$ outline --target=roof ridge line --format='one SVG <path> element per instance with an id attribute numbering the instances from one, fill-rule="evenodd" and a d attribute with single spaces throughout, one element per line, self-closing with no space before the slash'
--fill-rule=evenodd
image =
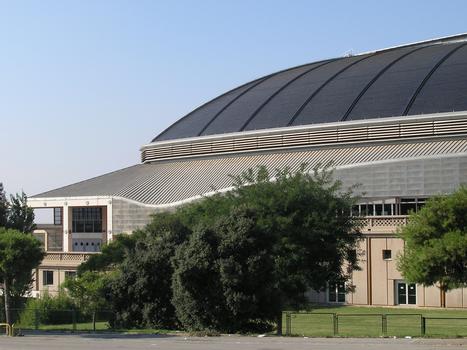
<path id="1" fill-rule="evenodd" d="M 385 48 L 367 51 L 356 54 L 352 56 L 357 56 L 367 54 L 377 53 L 401 48 L 414 46 L 447 43 L 457 40 L 467 40 L 467 32 L 446 36 L 425 40 L 399 45 L 387 47 Z"/>

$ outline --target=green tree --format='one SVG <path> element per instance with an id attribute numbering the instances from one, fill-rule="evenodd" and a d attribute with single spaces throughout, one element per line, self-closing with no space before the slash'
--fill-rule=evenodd
<path id="1" fill-rule="evenodd" d="M 8 220 L 7 227 L 17 230 L 24 233 L 31 233 L 35 229 L 34 218 L 34 212 L 32 208 L 27 205 L 27 195 L 23 192 L 21 194 L 11 195 L 10 198 L 10 203 L 8 213 Z"/>
<path id="2" fill-rule="evenodd" d="M 276 321 L 280 331 L 282 317 L 280 311 L 287 307 L 299 308 L 306 303 L 305 293 L 311 288 L 317 290 L 324 290 L 330 281 L 348 282 L 352 271 L 359 268 L 355 252 L 360 235 L 358 219 L 349 215 L 349 210 L 355 202 L 351 190 L 344 191 L 339 182 L 333 180 L 331 171 L 316 168 L 311 171 L 304 165 L 297 172 L 292 172 L 288 169 L 277 170 L 271 174 L 265 167 L 250 170 L 235 178 L 235 185 L 233 190 L 225 194 L 219 194 L 180 209 L 181 216 L 189 226 L 201 225 L 209 229 L 192 237 L 177 256 L 178 265 L 176 270 L 174 287 L 185 289 L 186 298 L 203 293 L 201 289 L 195 293 L 194 289 L 202 288 L 204 284 L 195 282 L 205 280 L 214 267 L 213 261 L 220 263 L 215 241 L 211 239 L 213 222 L 221 217 L 229 215 L 236 208 L 246 206 L 256 213 L 254 231 L 266 233 L 271 245 L 267 252 L 273 261 L 272 273 L 276 285 L 271 291 L 275 303 L 272 307 L 276 312 Z M 178 274 L 191 276 L 185 279 L 179 278 Z M 196 272 L 205 277 L 195 278 Z M 220 290 L 226 293 L 226 284 Z M 194 323 L 195 327 L 201 327 L 201 323 Z M 219 281 L 212 281 L 213 287 Z M 252 273 L 251 278 L 259 277 Z M 204 270 L 196 266 L 205 266 Z M 175 301 L 176 306 L 183 305 Z M 228 313 L 219 312 L 221 316 Z M 224 309 L 220 303 L 219 309 Z"/>
<path id="3" fill-rule="evenodd" d="M 0 280 L 4 283 L 2 287 L 5 307 L 5 318 L 7 323 L 12 324 L 10 312 L 12 301 L 22 296 L 29 290 L 32 280 L 32 270 L 38 266 L 42 260 L 44 255 L 39 241 L 31 235 L 25 235 L 17 230 L 0 228 Z"/>
<path id="4" fill-rule="evenodd" d="M 214 228 L 201 228 L 194 233 L 187 242 L 180 247 L 175 258 L 175 271 L 173 277 L 173 302 L 176 308 L 178 317 L 185 328 L 192 330 L 217 330 L 229 332 L 248 331 L 264 331 L 270 329 L 272 320 L 281 311 L 275 298 L 277 296 L 273 260 L 271 256 L 271 242 L 267 233 L 258 229 L 254 212 L 246 208 L 234 209 L 228 216 L 219 218 Z"/>
<path id="5" fill-rule="evenodd" d="M 172 260 L 176 249 L 188 236 L 191 232 L 182 224 L 176 215 L 168 213 L 154 215 L 152 222 L 141 231 L 137 233 L 138 237 L 131 254 L 127 254 L 119 266 L 118 271 L 110 284 L 110 297 L 111 307 L 115 314 L 115 325 L 119 327 L 148 327 L 173 328 L 178 325 L 174 308 L 171 302 L 172 295 L 171 284 L 171 277 L 173 273 Z"/>
<path id="6" fill-rule="evenodd" d="M 106 286 L 108 284 L 109 274 L 102 272 L 94 272 L 88 271 L 72 279 L 67 279 L 62 285 L 67 289 L 71 297 L 82 313 L 92 316 L 93 330 L 96 331 L 96 315 L 99 310 L 107 307 Z"/>
<path id="7" fill-rule="evenodd" d="M 7 226 L 8 218 L 8 210 L 9 204 L 7 200 L 5 192 L 2 183 L 0 183 L 0 227 L 5 227 Z"/>
<path id="8" fill-rule="evenodd" d="M 412 213 L 406 226 L 401 229 L 400 235 L 405 241 L 404 253 L 399 256 L 398 267 L 406 280 L 410 282 L 422 284 L 427 286 L 438 285 L 444 297 L 446 291 L 467 285 L 467 187 L 462 187 L 451 195 L 433 197 L 418 213 Z M 445 307 L 445 298 L 443 297 L 441 306 Z"/>
<path id="9" fill-rule="evenodd" d="M 112 241 L 102 247 L 101 254 L 92 255 L 88 260 L 80 265 L 77 271 L 79 275 L 87 271 L 104 271 L 113 269 L 124 260 L 125 256 L 133 253 L 137 241 L 145 235 L 144 231 L 138 230 L 129 235 L 125 234 L 121 234 L 115 235 Z"/>

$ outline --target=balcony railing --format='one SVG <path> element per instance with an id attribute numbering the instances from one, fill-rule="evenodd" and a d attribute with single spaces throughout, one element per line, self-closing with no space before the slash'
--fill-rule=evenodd
<path id="1" fill-rule="evenodd" d="M 374 216 L 370 217 L 361 218 L 365 221 L 362 227 L 362 233 L 395 233 L 399 227 L 405 226 L 408 221 L 408 216 Z"/>
<path id="2" fill-rule="evenodd" d="M 72 267 L 73 266 L 75 267 L 86 261 L 93 255 L 99 253 L 86 252 L 88 253 L 64 252 L 47 252 L 41 264 L 42 266 L 55 265 L 64 265 Z"/>

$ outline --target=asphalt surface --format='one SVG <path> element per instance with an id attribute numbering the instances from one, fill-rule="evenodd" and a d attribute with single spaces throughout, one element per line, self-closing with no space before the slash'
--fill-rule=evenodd
<path id="1" fill-rule="evenodd" d="M 368 349 L 387 350 L 411 350 L 444 349 L 448 350 L 467 349 L 467 339 L 420 339 L 366 338 L 357 339 L 353 338 L 334 338 L 252 337 L 242 336 L 198 337 L 191 337 L 164 335 L 149 335 L 91 334 L 44 334 L 42 335 L 27 335 L 23 337 L 9 338 L 5 336 L 0 336 L 0 350 L 26 350 L 30 349 L 39 350 L 43 349 L 52 350 L 74 350 L 78 349 L 95 350 L 137 350 L 141 349 L 194 350 L 285 350 L 358 350 Z"/>

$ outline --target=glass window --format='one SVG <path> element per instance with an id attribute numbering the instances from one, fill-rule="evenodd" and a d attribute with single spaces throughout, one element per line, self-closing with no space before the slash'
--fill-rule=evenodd
<path id="1" fill-rule="evenodd" d="M 411 305 L 415 305 L 416 303 L 416 285 L 414 284 L 408 284 L 404 282 L 398 282 L 397 285 L 397 302 L 398 304 L 407 305 L 407 304 Z"/>
<path id="2" fill-rule="evenodd" d="M 392 251 L 390 250 L 383 250 L 382 252 L 383 260 L 391 260 L 392 258 Z"/>
<path id="3" fill-rule="evenodd" d="M 375 215 L 379 216 L 383 215 L 383 205 L 381 204 L 375 204 Z"/>
<path id="4" fill-rule="evenodd" d="M 401 209 L 400 211 L 401 215 L 408 215 L 412 212 L 416 212 L 416 204 L 414 203 L 401 203 L 400 207 Z"/>
<path id="5" fill-rule="evenodd" d="M 72 232 L 85 233 L 95 233 L 102 232 L 102 208 L 98 207 L 87 207 L 83 208 L 72 208 Z"/>
<path id="6" fill-rule="evenodd" d="M 54 275 L 53 271 L 49 270 L 44 270 L 43 273 L 43 285 L 53 285 L 54 283 Z"/>
<path id="7" fill-rule="evenodd" d="M 65 280 L 74 279 L 76 278 L 76 271 L 65 271 Z"/>
<path id="8" fill-rule="evenodd" d="M 345 284 L 343 283 L 331 283 L 333 284 L 329 284 L 328 293 L 328 301 L 331 303 L 336 303 L 334 302 L 340 303 L 344 303 L 345 301 L 345 297 L 346 293 L 345 288 Z"/>
<path id="9" fill-rule="evenodd" d="M 387 215 L 385 216 L 392 215 L 391 208 L 392 205 L 390 204 L 384 204 L 383 207 L 383 211 L 382 215 Z"/>
<path id="10" fill-rule="evenodd" d="M 62 225 L 62 208 L 58 207 L 60 208 L 54 208 L 54 225 Z"/>

